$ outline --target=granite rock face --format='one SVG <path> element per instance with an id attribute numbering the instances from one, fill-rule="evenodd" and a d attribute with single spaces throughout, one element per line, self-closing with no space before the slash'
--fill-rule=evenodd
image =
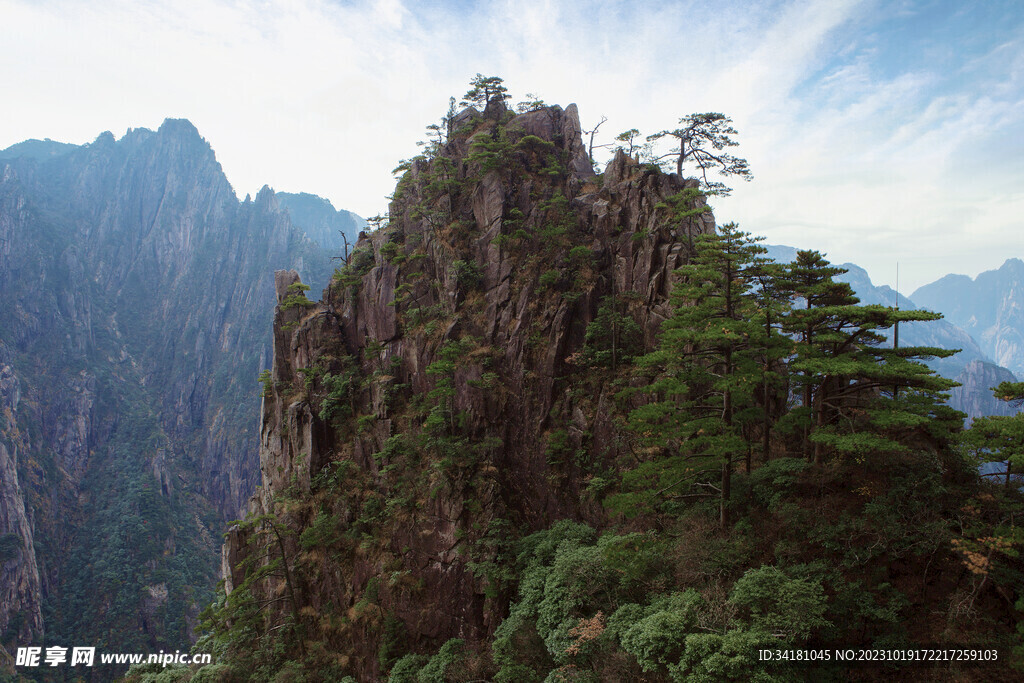
<path id="1" fill-rule="evenodd" d="M 981 361 L 973 361 L 954 379 L 962 385 L 952 389 L 949 402 L 950 406 L 967 414 L 969 420 L 986 416 L 1014 416 L 1020 410 L 1009 403 L 995 398 L 992 389 L 1003 382 L 1017 382 L 1016 377 L 1008 369 Z"/>
<path id="2" fill-rule="evenodd" d="M 0 636 L 15 614 L 22 621 L 11 637 L 22 645 L 45 634 L 84 642 L 89 634 L 128 644 L 186 647 L 197 611 L 215 580 L 216 538 L 224 521 L 236 518 L 257 484 L 259 391 L 255 379 L 270 358 L 274 268 L 295 268 L 321 286 L 332 269 L 330 254 L 294 226 L 269 187 L 240 203 L 208 144 L 187 120 L 168 120 L 156 131 L 136 128 L 118 140 L 106 132 L 89 145 L 21 144 L 0 153 L 0 332 L 0 538 L 17 537 L 22 545 L 15 558 L 0 563 Z M 46 602 L 57 620 L 43 624 L 39 607 Z M 114 604 L 136 604 L 132 614 L 112 614 Z"/>
<path id="3" fill-rule="evenodd" d="M 289 214 L 292 224 L 304 231 L 308 237 L 324 248 L 340 254 L 343 250 L 346 242 L 350 245 L 354 244 L 361 229 L 365 228 L 366 222 L 355 214 L 345 210 L 337 210 L 329 200 L 307 193 L 293 193 L 277 192 L 276 196 L 281 209 Z"/>
<path id="4" fill-rule="evenodd" d="M 23 641 L 29 640 L 35 635 L 43 632 L 41 578 L 36 559 L 30 511 L 26 511 L 18 474 L 18 452 L 30 446 L 17 428 L 17 413 L 20 396 L 19 380 L 5 360 L 4 350 L 0 345 L 0 607 L 0 633 L 12 631 L 14 636 Z"/>
<path id="5" fill-rule="evenodd" d="M 362 681 L 380 677 L 380 624 L 353 616 L 371 598 L 413 649 L 424 649 L 458 636 L 473 647 L 497 627 L 487 615 L 503 614 L 509 597 L 491 589 L 473 563 L 504 523 L 527 532 L 562 518 L 599 520 L 603 513 L 585 494 L 595 472 L 625 453 L 614 421 L 614 372 L 588 370 L 588 327 L 611 301 L 636 330 L 632 352 L 652 347 L 660 323 L 668 316 L 673 271 L 686 260 L 693 235 L 714 231 L 714 220 L 691 182 L 641 165 L 620 152 L 598 179 L 583 146 L 576 107 L 550 107 L 516 116 L 489 108 L 483 117 L 472 109 L 455 116 L 454 134 L 433 159 L 415 161 L 398 185 L 390 209 L 390 226 L 363 237 L 319 303 L 280 304 L 275 315 L 273 364 L 263 404 L 260 457 L 263 487 L 250 503 L 251 515 L 272 515 L 305 540 L 315 533 L 356 534 L 371 509 L 379 510 L 360 545 L 318 561 L 325 549 L 295 544 L 298 608 L 309 613 L 350 609 L 348 627 L 324 633 L 311 620 L 307 637 L 328 643 Z M 244 580 L 243 561 L 260 550 L 241 527 L 230 533 L 222 555 L 229 588 Z M 695 216 L 674 221 L 663 201 L 684 192 Z M 272 581 L 260 589 L 273 596 L 283 589 Z M 278 273 L 286 289 L 292 277 Z"/>
<path id="6" fill-rule="evenodd" d="M 982 273 L 973 279 L 963 275 L 948 275 L 915 291 L 911 296 L 921 306 L 942 313 L 947 320 L 967 331 L 979 344 L 987 356 L 997 364 L 1008 369 L 1017 376 L 1024 376 L 1024 261 L 1018 258 L 1010 258 L 999 269 Z"/>

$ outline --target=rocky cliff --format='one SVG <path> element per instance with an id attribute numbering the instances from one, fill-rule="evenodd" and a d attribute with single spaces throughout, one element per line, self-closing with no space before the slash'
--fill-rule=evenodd
<path id="1" fill-rule="evenodd" d="M 330 255 L 295 228 L 269 188 L 239 203 L 209 145 L 188 121 L 168 120 L 156 131 L 133 129 L 118 141 L 108 132 L 82 147 L 33 140 L 0 152 L 0 313 L 0 535 L 0 634 L 4 645 L 25 644 L 46 634 L 50 642 L 108 642 L 120 646 L 185 648 L 200 603 L 215 577 L 215 539 L 224 520 L 235 518 L 256 485 L 258 389 L 255 379 L 269 359 L 274 267 L 297 268 L 312 282 L 324 283 L 332 269 Z"/>
<path id="2" fill-rule="evenodd" d="M 249 509 L 256 522 L 234 529 L 224 549 L 224 569 L 235 603 L 289 593 L 306 641 L 330 653 L 339 669 L 371 681 L 405 651 L 435 648 L 452 637 L 476 644 L 493 632 L 508 600 L 498 560 L 516 533 L 528 533 L 563 518 L 600 519 L 603 514 L 588 491 L 601 485 L 601 472 L 630 451 L 617 436 L 615 395 L 622 359 L 649 349 L 667 312 L 670 284 L 694 234 L 714 231 L 714 222 L 693 182 L 646 167 L 619 152 L 602 176 L 595 177 L 581 139 L 576 107 L 549 107 L 514 116 L 493 100 L 484 113 L 467 109 L 451 121 L 449 138 L 431 158 L 413 160 L 394 193 L 388 226 L 361 239 L 318 303 L 306 300 L 295 274 L 279 272 L 273 365 L 263 402 L 260 456 L 262 488 Z M 274 556 L 293 570 L 289 577 L 255 581 L 254 566 Z M 272 538 L 283 527 L 293 533 L 281 547 Z"/>
<path id="3" fill-rule="evenodd" d="M 0 440 L 0 538 L 0 602 L 5 608 L 0 611 L 0 633 L 7 634 L 9 639 L 29 640 L 43 629 L 40 575 L 34 552 L 33 528 L 25 505 L 18 474 L 18 453 L 30 447 L 16 428 L 18 407 L 20 400 L 20 383 L 7 363 L 3 350 L 0 346 Z"/>
<path id="4" fill-rule="evenodd" d="M 1002 382 L 1017 382 L 1015 376 L 1005 368 L 981 361 L 973 361 L 967 365 L 963 371 L 955 379 L 961 386 L 953 388 L 949 402 L 950 406 L 965 413 L 969 420 L 985 416 L 1007 416 L 1014 415 L 1020 410 L 1010 403 L 996 399 L 992 390 Z"/>

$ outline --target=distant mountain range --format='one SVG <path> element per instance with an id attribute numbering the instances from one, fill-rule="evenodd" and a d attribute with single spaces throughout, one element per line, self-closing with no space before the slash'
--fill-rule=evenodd
<path id="1" fill-rule="evenodd" d="M 975 280 L 963 275 L 948 275 L 915 291 L 909 298 L 899 294 L 899 307 L 905 310 L 921 308 L 944 314 L 942 320 L 900 325 L 900 345 L 961 349 L 960 353 L 945 359 L 934 359 L 928 364 L 940 374 L 963 384 L 952 392 L 950 405 L 968 414 L 971 419 L 984 415 L 1013 414 L 1013 409 L 993 397 L 990 388 L 1003 381 L 1016 381 L 1016 377 L 1024 376 L 1024 262 L 1015 258 L 1007 261 L 999 270 L 982 273 Z M 849 283 L 864 304 L 894 305 L 897 294 L 890 286 L 875 286 L 866 271 L 854 263 L 838 264 L 848 271 L 836 279 Z M 790 262 L 796 257 L 797 248 L 781 245 L 765 245 L 767 256 L 778 262 Z"/>
<path id="2" fill-rule="evenodd" d="M 31 139 L 18 143 L 0 151 L 0 159 L 32 159 L 38 161 L 53 158 L 73 151 L 79 147 L 73 144 L 57 142 L 48 138 L 44 140 Z"/>
<path id="3" fill-rule="evenodd" d="M 109 132 L 82 146 L 32 139 L 0 151 L 0 458 L 0 588 L 0 647 L 46 639 L 47 643 L 112 643 L 137 651 L 185 648 L 218 574 L 219 535 L 226 521 L 237 517 L 259 480 L 258 442 L 259 374 L 270 360 L 275 269 L 297 269 L 317 293 L 327 284 L 344 240 L 353 243 L 365 222 L 311 194 L 277 194 L 268 187 L 239 202 L 209 144 L 187 120 L 166 120 L 159 130 L 133 129 L 118 140 Z"/>
<path id="4" fill-rule="evenodd" d="M 948 275 L 913 292 L 911 298 L 920 306 L 943 314 L 947 320 L 969 333 L 978 343 L 983 352 L 997 364 L 1007 368 L 1018 377 L 1024 376 L 1024 261 L 1018 258 L 1010 258 L 997 270 L 983 272 L 973 279 L 963 275 Z"/>

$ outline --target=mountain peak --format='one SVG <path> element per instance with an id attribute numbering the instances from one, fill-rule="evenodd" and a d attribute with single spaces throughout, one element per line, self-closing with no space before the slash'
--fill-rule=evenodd
<path id="1" fill-rule="evenodd" d="M 265 205 L 274 204 L 276 209 L 276 204 L 277 204 L 275 192 L 269 185 L 264 184 L 255 197 L 255 203 L 258 205 Z"/>
<path id="2" fill-rule="evenodd" d="M 1021 335 L 1024 325 L 1020 311 L 1024 309 L 1022 302 L 1021 283 L 1024 278 L 1024 261 L 1016 257 L 1007 259 L 998 269 L 985 271 L 972 278 L 965 275 L 948 275 L 915 291 L 911 297 L 928 308 L 943 313 L 946 318 L 978 339 L 984 352 L 999 364 L 1018 374 L 1024 373 L 1024 364 L 1021 360 Z"/>
<path id="3" fill-rule="evenodd" d="M 288 212 L 293 225 L 302 229 L 312 239 L 324 247 L 330 249 L 341 249 L 346 241 L 352 245 L 357 241 L 360 230 L 366 226 L 366 222 L 356 214 L 343 210 L 337 210 L 330 200 L 310 193 L 294 193 L 280 192 L 275 194 L 281 210 Z"/>
<path id="4" fill-rule="evenodd" d="M 188 119 L 166 118 L 158 129 L 158 133 L 197 137 L 203 139 L 198 130 Z"/>
<path id="5" fill-rule="evenodd" d="M 99 134 L 95 140 L 91 144 L 96 147 L 113 145 L 116 141 L 115 137 L 111 131 L 107 130 Z"/>
<path id="6" fill-rule="evenodd" d="M 1006 260 L 999 269 L 1000 271 L 1017 272 L 1024 272 L 1024 262 L 1019 258 L 1014 257 Z"/>

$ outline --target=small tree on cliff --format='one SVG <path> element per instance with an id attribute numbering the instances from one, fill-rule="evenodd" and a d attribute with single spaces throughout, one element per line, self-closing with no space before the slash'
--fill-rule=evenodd
<path id="1" fill-rule="evenodd" d="M 732 190 L 723 183 L 710 180 L 707 174 L 716 172 L 724 176 L 738 176 L 748 181 L 752 179 L 747 161 L 726 152 L 726 148 L 739 145 L 732 137 L 738 133 L 732 126 L 732 119 L 720 113 L 710 112 L 687 115 L 679 120 L 681 127 L 673 130 L 665 130 L 646 137 L 652 142 L 668 137 L 678 141 L 678 150 L 655 157 L 656 162 L 675 157 L 676 172 L 682 176 L 684 164 L 694 164 L 697 168 L 697 176 L 703 188 L 709 192 L 727 196 Z"/>
<path id="2" fill-rule="evenodd" d="M 515 106 L 516 113 L 520 114 L 538 110 L 547 107 L 547 104 L 538 95 L 531 93 L 526 93 L 525 100 L 518 102 Z"/>
<path id="3" fill-rule="evenodd" d="M 209 606 L 200 616 L 205 634 L 200 641 L 207 648 L 254 666 L 281 653 L 264 652 L 260 646 L 269 633 L 281 631 L 287 642 L 296 647 L 302 658 L 307 657 L 295 570 L 296 556 L 289 549 L 289 539 L 296 533 L 274 514 L 270 513 L 236 522 L 240 538 L 247 538 L 243 559 L 234 565 L 233 570 L 245 577 L 230 593 L 222 595 L 218 602 Z M 278 606 L 286 602 L 289 608 L 287 614 Z"/>
<path id="4" fill-rule="evenodd" d="M 640 137 L 640 130 L 633 128 L 619 134 L 615 137 L 615 141 L 620 144 L 616 145 L 616 149 L 622 149 L 628 156 L 633 157 L 635 153 L 640 153 L 644 148 L 639 144 L 638 140 Z"/>
<path id="5" fill-rule="evenodd" d="M 507 93 L 507 89 L 503 84 L 503 79 L 496 76 L 486 76 L 479 73 L 470 81 L 470 90 L 464 95 L 460 105 L 465 106 L 476 106 L 481 108 L 486 107 L 487 103 L 498 96 L 504 101 L 510 97 Z"/>

